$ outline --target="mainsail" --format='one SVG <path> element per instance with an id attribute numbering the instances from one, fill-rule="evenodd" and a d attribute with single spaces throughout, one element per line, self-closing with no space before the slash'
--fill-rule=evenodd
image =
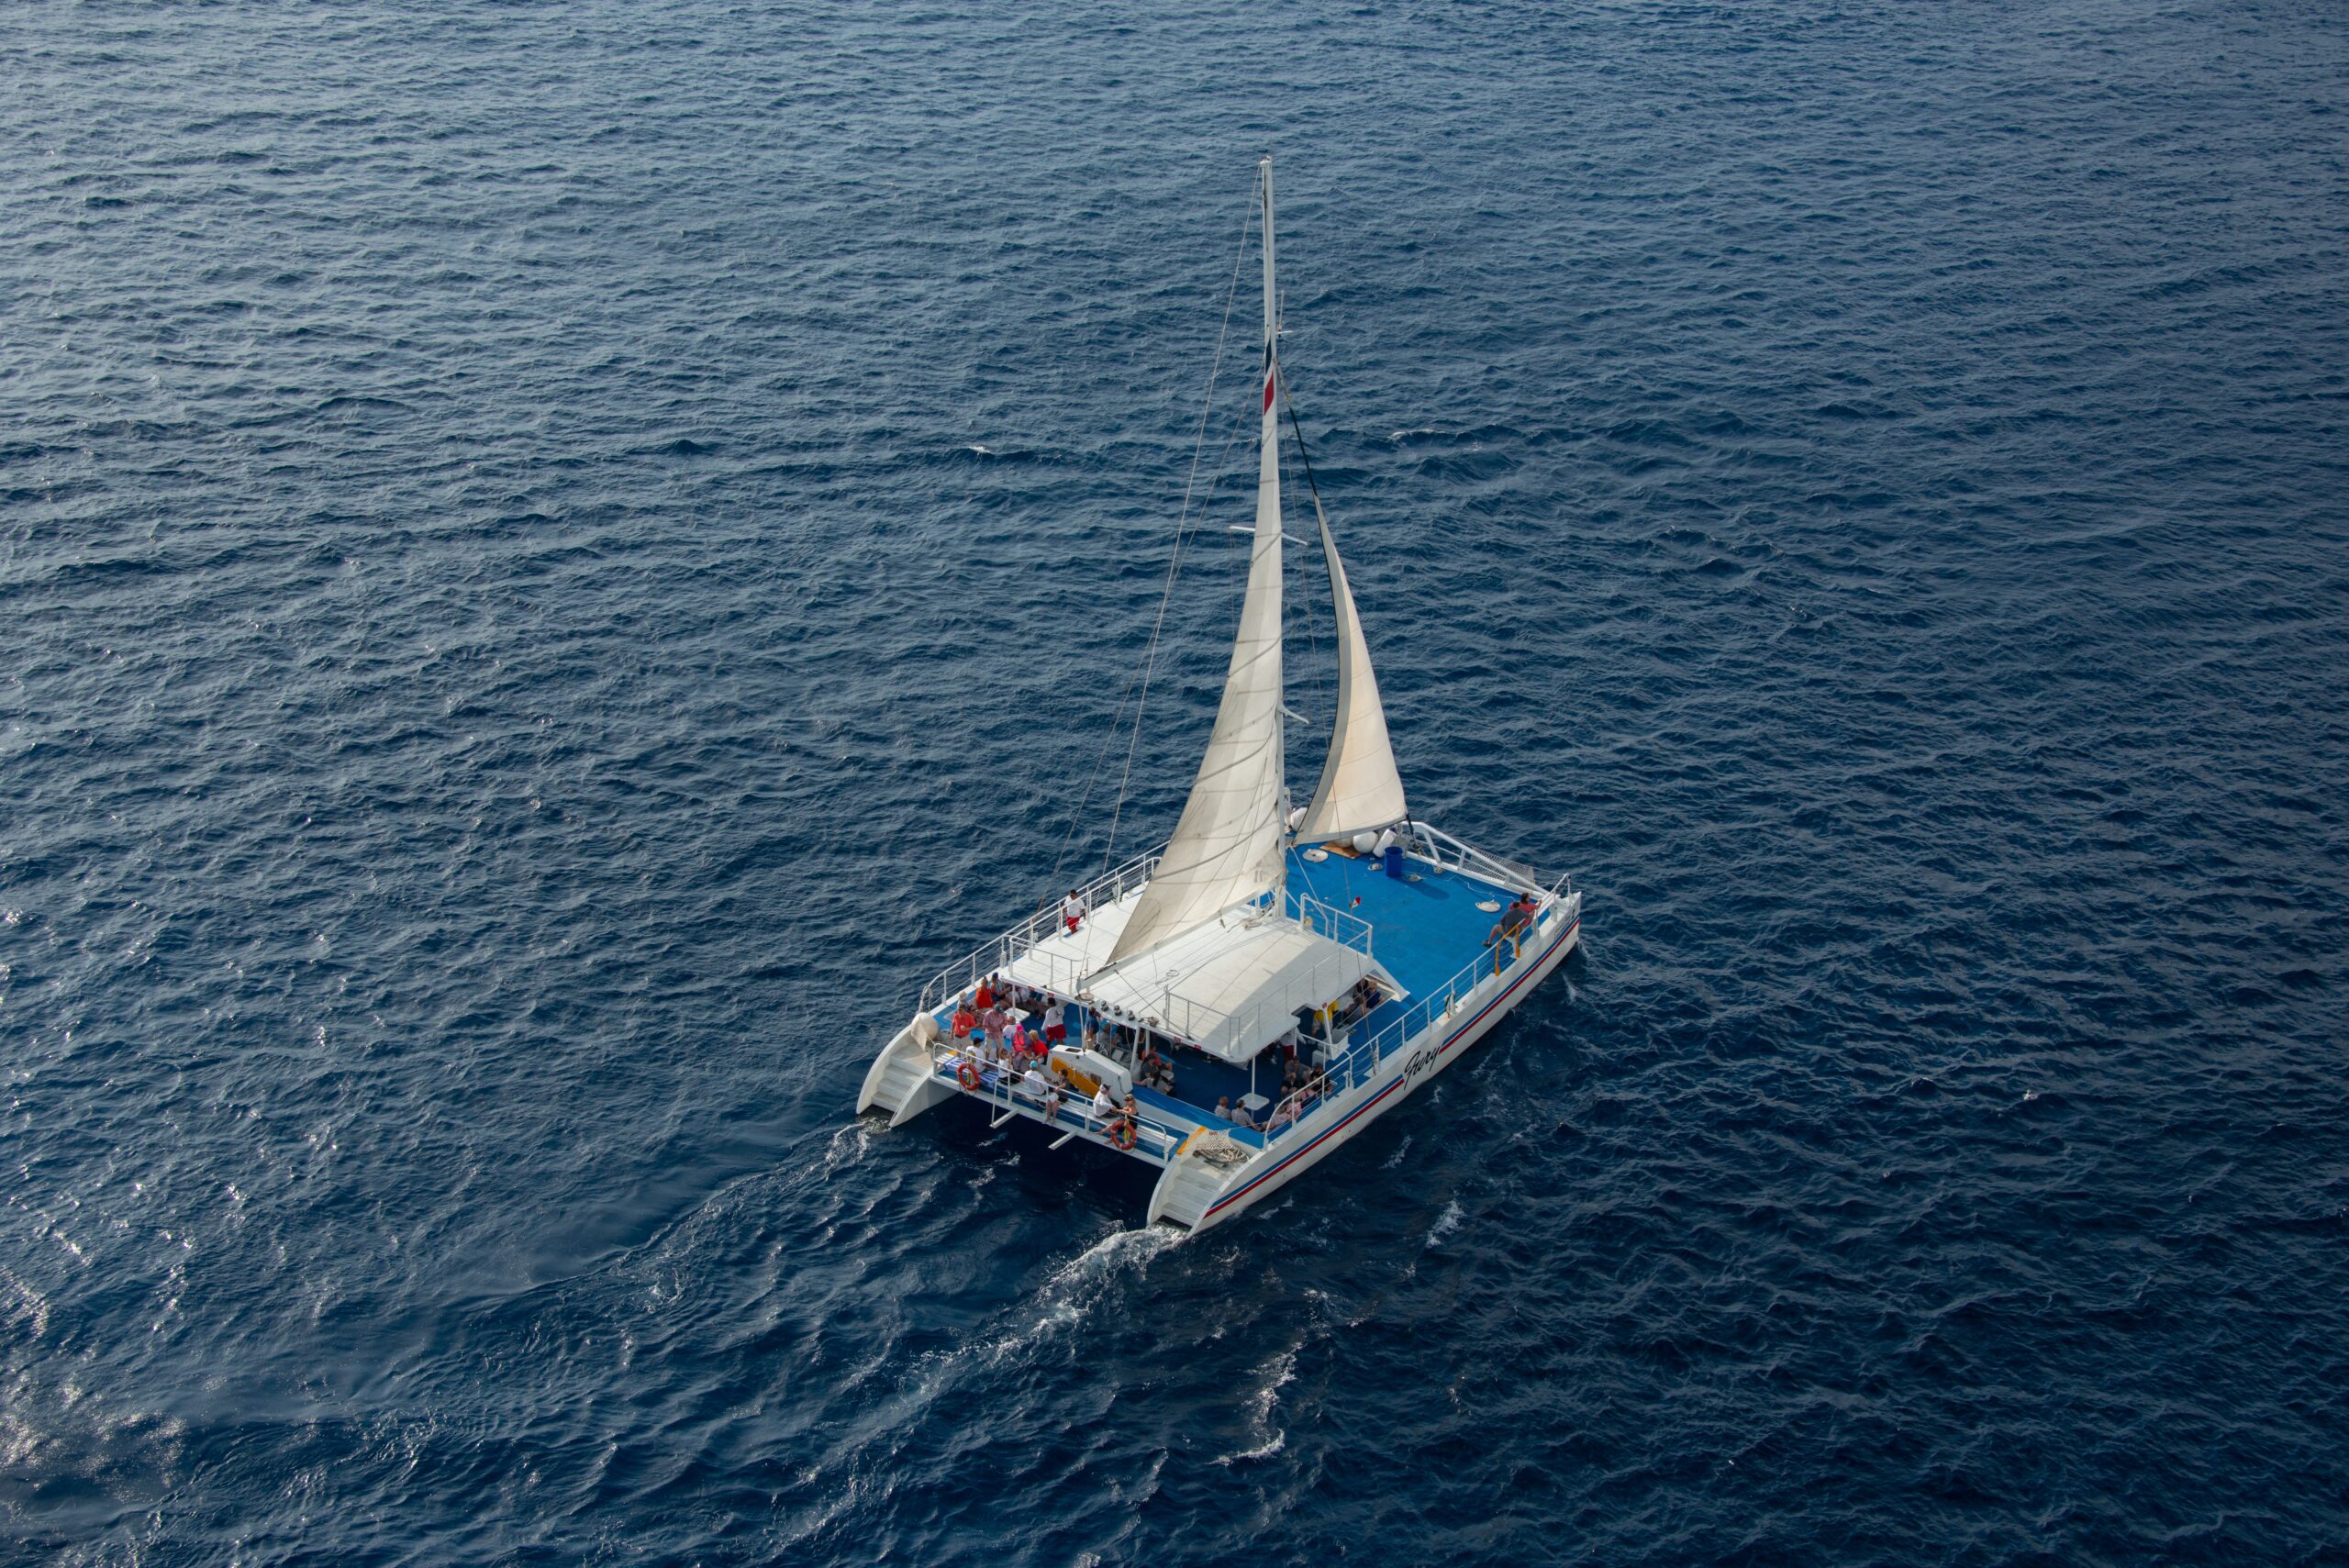
<path id="1" fill-rule="evenodd" d="M 1204 758 L 1176 828 L 1104 967 L 1112 966 L 1203 924 L 1235 904 L 1280 888 L 1285 882 L 1282 808 L 1284 762 L 1282 722 L 1282 525 L 1276 408 L 1278 366 L 1271 162 L 1262 163 L 1264 344 L 1259 486 L 1247 586 L 1224 692 Z"/>
<path id="2" fill-rule="evenodd" d="M 1408 810 L 1375 675 L 1344 568 L 1325 516 L 1319 516 L 1320 536 L 1333 595 L 1338 652 L 1336 715 L 1322 775 L 1297 834 L 1299 840 L 1332 839 L 1367 829 L 1378 829 L 1404 818 Z"/>

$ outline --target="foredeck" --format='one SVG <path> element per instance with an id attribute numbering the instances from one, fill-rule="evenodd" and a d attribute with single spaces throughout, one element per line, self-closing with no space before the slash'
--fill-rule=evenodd
<path id="1" fill-rule="evenodd" d="M 1502 909 L 1517 891 L 1458 869 L 1436 867 L 1420 859 L 1406 858 L 1404 878 L 1390 878 L 1377 862 L 1330 850 L 1322 862 L 1308 860 L 1305 851 L 1292 850 L 1288 863 L 1290 879 L 1319 901 L 1364 918 L 1373 927 L 1373 953 L 1414 999 L 1443 984 L 1480 955 Z M 1372 1029 L 1385 1021 L 1375 1013 Z"/>

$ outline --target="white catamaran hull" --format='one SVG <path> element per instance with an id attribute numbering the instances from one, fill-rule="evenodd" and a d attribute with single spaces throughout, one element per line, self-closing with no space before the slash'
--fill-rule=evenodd
<path id="1" fill-rule="evenodd" d="M 1367 1082 L 1342 1092 L 1314 1123 L 1298 1129 L 1305 1142 L 1277 1141 L 1230 1173 L 1197 1205 L 1184 1205 L 1181 1197 L 1206 1185 L 1196 1177 L 1185 1180 L 1186 1158 L 1174 1160 L 1153 1196 L 1148 1219 L 1186 1225 L 1193 1234 L 1245 1212 L 1335 1151 L 1466 1053 L 1466 1050 L 1491 1030 L 1570 953 L 1579 938 L 1581 899 L 1578 894 L 1560 902 L 1537 927 L 1518 962 L 1482 983 L 1426 1029 L 1386 1058 Z"/>

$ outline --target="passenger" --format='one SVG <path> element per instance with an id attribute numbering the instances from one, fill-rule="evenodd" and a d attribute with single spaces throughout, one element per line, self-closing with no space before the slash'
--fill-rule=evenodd
<path id="1" fill-rule="evenodd" d="M 1531 923 L 1537 907 L 1530 895 L 1522 895 L 1508 906 L 1500 922 L 1496 925 L 1486 940 L 1486 946 L 1495 945 L 1505 940 L 1513 941 L 1518 939 Z"/>
<path id="2" fill-rule="evenodd" d="M 1046 1006 L 1042 1015 L 1042 1039 L 1046 1046 L 1064 1044 L 1066 1039 L 1065 1006 L 1055 997 Z"/>
<path id="3" fill-rule="evenodd" d="M 952 1036 L 958 1042 L 967 1041 L 976 1025 L 976 1016 L 969 1005 L 965 1003 L 958 1006 L 952 1017 Z"/>
<path id="4" fill-rule="evenodd" d="M 1285 1096 L 1274 1111 L 1267 1127 L 1267 1132 L 1276 1131 L 1294 1123 L 1299 1108 L 1296 1095 Z"/>
<path id="5" fill-rule="evenodd" d="M 1230 1118 L 1234 1125 L 1249 1130 L 1258 1130 L 1258 1125 L 1254 1116 L 1243 1099 L 1232 1107 Z"/>
<path id="6" fill-rule="evenodd" d="M 1052 1080 L 1043 1096 L 1041 1108 L 1044 1119 L 1050 1123 L 1057 1123 L 1064 1103 L 1064 1096 L 1057 1080 Z"/>
<path id="7" fill-rule="evenodd" d="M 1024 1092 L 1029 1098 L 1042 1101 L 1049 1094 L 1049 1085 L 1043 1074 L 1032 1062 L 1026 1070 L 1021 1080 Z"/>
<path id="8" fill-rule="evenodd" d="M 990 1046 L 998 1043 L 1009 1022 L 1008 1016 L 999 1003 L 993 1003 L 982 1010 L 979 1021 Z"/>
<path id="9" fill-rule="evenodd" d="M 1074 934 L 1078 929 L 1081 921 L 1086 912 L 1085 906 L 1074 889 L 1071 889 L 1061 904 L 1061 915 L 1067 933 Z"/>
<path id="10" fill-rule="evenodd" d="M 1230 1123 L 1233 1118 L 1233 1108 L 1229 1096 L 1220 1096 L 1218 1101 L 1213 1114 L 1220 1119 Z"/>
<path id="11" fill-rule="evenodd" d="M 994 1006 L 996 998 L 995 979 L 991 976 L 981 982 L 973 1000 L 975 1007 L 983 1013 Z"/>
<path id="12" fill-rule="evenodd" d="M 1097 1087 L 1091 1103 L 1091 1114 L 1097 1121 L 1106 1122 L 1116 1114 L 1118 1107 L 1116 1100 L 1111 1096 L 1108 1084 L 1105 1080 Z"/>

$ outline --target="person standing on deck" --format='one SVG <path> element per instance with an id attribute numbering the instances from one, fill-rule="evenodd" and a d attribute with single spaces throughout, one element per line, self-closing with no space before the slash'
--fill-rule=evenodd
<path id="1" fill-rule="evenodd" d="M 1041 1016 L 1043 1040 L 1047 1047 L 1064 1045 L 1066 1040 L 1065 1006 L 1057 996 L 1050 1000 Z"/>
<path id="2" fill-rule="evenodd" d="M 1075 889 L 1071 889 L 1061 904 L 1061 913 L 1067 934 L 1074 934 L 1086 911 Z"/>

